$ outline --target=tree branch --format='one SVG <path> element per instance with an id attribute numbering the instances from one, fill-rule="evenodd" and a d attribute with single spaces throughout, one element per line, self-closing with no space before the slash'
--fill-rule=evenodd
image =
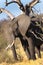
<path id="1" fill-rule="evenodd" d="M 25 12 L 25 9 L 22 3 L 20 2 L 15 1 L 7 2 L 6 0 L 6 6 L 7 6 L 12 3 L 17 3 L 18 4 L 20 9 L 24 12 Z"/>
<path id="2" fill-rule="evenodd" d="M 6 7 L 7 6 L 12 3 L 17 3 L 20 7 L 20 4 L 19 3 L 15 1 L 10 1 L 12 2 L 6 3 Z"/>
<path id="3" fill-rule="evenodd" d="M 31 8 L 38 3 L 39 3 L 39 0 L 34 0 L 27 5 L 31 7 Z"/>
<path id="4" fill-rule="evenodd" d="M 5 13 L 11 18 L 12 21 L 15 17 L 7 10 L 3 8 L 0 8 L 0 13 L 4 12 Z"/>

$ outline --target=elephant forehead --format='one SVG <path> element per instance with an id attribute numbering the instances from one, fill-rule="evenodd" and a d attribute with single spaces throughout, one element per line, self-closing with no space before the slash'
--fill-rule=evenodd
<path id="1" fill-rule="evenodd" d="M 29 17 L 25 15 L 24 15 L 19 19 L 18 23 L 19 25 L 19 29 L 23 36 L 24 34 L 25 36 L 25 34 L 27 30 L 30 25 L 30 17 Z"/>

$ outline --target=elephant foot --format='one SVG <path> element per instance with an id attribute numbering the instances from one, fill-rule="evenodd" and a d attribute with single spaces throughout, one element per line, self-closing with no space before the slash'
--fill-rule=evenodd
<path id="1" fill-rule="evenodd" d="M 33 60 L 37 60 L 36 59 L 35 53 L 31 55 L 31 59 Z"/>
<path id="2" fill-rule="evenodd" d="M 31 57 L 32 60 L 36 60 L 36 57 Z"/>
<path id="3" fill-rule="evenodd" d="M 38 58 L 41 58 L 40 46 L 37 46 L 36 48 L 36 52 L 38 56 Z"/>
<path id="4" fill-rule="evenodd" d="M 41 58 L 41 54 L 39 54 L 38 57 Z"/>
<path id="5" fill-rule="evenodd" d="M 41 54 L 39 49 L 38 58 L 41 58 Z"/>

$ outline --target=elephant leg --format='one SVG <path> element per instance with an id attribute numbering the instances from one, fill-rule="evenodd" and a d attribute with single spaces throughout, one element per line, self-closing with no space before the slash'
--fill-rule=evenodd
<path id="1" fill-rule="evenodd" d="M 35 53 L 37 53 L 39 58 L 41 58 L 40 47 L 41 46 L 37 46 L 36 48 L 37 52 Z"/>
<path id="2" fill-rule="evenodd" d="M 26 38 L 20 38 L 22 45 L 26 54 L 29 59 L 30 59 L 30 54 L 29 50 L 28 41 L 27 42 Z"/>
<path id="3" fill-rule="evenodd" d="M 35 54 L 35 49 L 32 38 L 28 38 L 29 49 L 30 53 L 31 59 L 35 60 L 36 59 Z"/>
<path id="4" fill-rule="evenodd" d="M 24 47 L 24 51 L 25 51 L 28 58 L 29 60 L 31 56 L 30 55 L 29 47 L 25 46 Z"/>
<path id="5" fill-rule="evenodd" d="M 29 59 L 31 59 L 30 50 L 29 52 L 29 47 L 25 48 L 27 49 Z"/>
<path id="6" fill-rule="evenodd" d="M 16 61 L 17 60 L 18 60 L 15 48 L 14 44 L 11 49 L 12 49 L 13 55 Z"/>

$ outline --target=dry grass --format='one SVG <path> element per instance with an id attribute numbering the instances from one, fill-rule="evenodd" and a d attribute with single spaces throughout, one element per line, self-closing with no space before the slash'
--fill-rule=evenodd
<path id="1" fill-rule="evenodd" d="M 37 59 L 34 61 L 33 60 L 28 60 L 27 61 L 25 59 L 21 62 L 19 61 L 19 62 L 15 62 L 12 54 L 12 51 L 10 50 L 9 51 L 5 51 L 4 48 L 6 48 L 7 45 L 6 45 L 7 44 L 3 37 L 2 37 L 2 35 L 0 35 L 0 65 L 43 65 L 43 52 L 41 52 L 41 56 L 42 56 L 42 58 L 40 59 L 37 57 Z M 37 55 L 36 55 L 37 56 Z"/>
<path id="2" fill-rule="evenodd" d="M 34 61 L 32 60 L 20 62 L 12 63 L 8 63 L 4 62 L 0 63 L 0 65 L 43 65 L 43 58 L 39 59 L 38 59 Z"/>
<path id="3" fill-rule="evenodd" d="M 8 51 L 4 53 L 5 57 L 3 56 L 1 57 L 0 55 L 0 61 L 1 61 L 0 65 L 43 65 L 43 52 L 41 52 L 41 53 L 42 58 L 40 58 L 42 59 L 38 58 L 37 53 L 36 55 L 37 59 L 35 60 L 27 60 L 27 62 L 24 58 L 24 60 L 20 62 L 21 61 L 15 62 L 13 57 L 12 52 L 10 49 L 9 51 Z M 3 54 L 2 53 L 2 55 L 3 55 Z"/>

